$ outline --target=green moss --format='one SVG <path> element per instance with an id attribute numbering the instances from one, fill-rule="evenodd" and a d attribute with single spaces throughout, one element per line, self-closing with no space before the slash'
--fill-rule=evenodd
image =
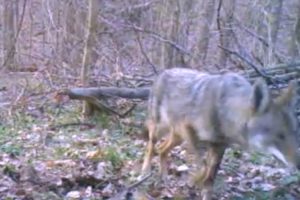
<path id="1" fill-rule="evenodd" d="M 124 156 L 119 153 L 116 148 L 110 147 L 105 150 L 105 160 L 110 161 L 115 168 L 120 167 L 122 165 L 124 158 Z"/>

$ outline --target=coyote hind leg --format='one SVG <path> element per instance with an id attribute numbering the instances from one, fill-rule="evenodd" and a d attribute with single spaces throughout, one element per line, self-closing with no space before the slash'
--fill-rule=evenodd
<path id="1" fill-rule="evenodd" d="M 148 143 L 146 148 L 146 152 L 145 154 L 143 163 L 142 168 L 142 175 L 145 175 L 151 172 L 151 161 L 154 155 L 154 148 L 156 141 L 155 136 L 157 129 L 157 125 L 153 123 L 148 123 L 147 126 L 149 136 Z"/>
<path id="2" fill-rule="evenodd" d="M 160 164 L 159 173 L 162 179 L 165 179 L 167 175 L 167 157 L 169 152 L 176 146 L 180 145 L 182 140 L 181 139 L 178 135 L 176 135 L 174 128 L 171 128 L 167 139 L 160 145 L 159 150 Z"/>

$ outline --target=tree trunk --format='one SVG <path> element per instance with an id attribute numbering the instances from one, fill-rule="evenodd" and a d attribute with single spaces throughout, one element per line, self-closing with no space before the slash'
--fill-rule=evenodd
<path id="1" fill-rule="evenodd" d="M 65 16 L 64 27 L 63 46 L 62 57 L 63 61 L 65 61 L 71 65 L 69 66 L 77 66 L 80 62 L 80 53 L 79 49 L 75 47 L 76 41 L 80 40 L 80 37 L 76 29 L 77 23 L 81 23 L 77 21 L 78 17 L 78 12 L 76 8 L 77 4 L 76 5 L 76 1 L 72 1 L 67 1 L 64 6 L 65 8 Z"/>
<path id="2" fill-rule="evenodd" d="M 172 16 L 171 21 L 171 26 L 169 38 L 174 42 L 178 44 L 179 42 L 180 28 L 180 5 L 179 0 L 172 0 L 174 1 L 170 1 L 170 11 L 173 11 L 171 15 Z M 172 47 L 168 46 L 167 51 L 169 52 L 167 53 L 169 60 L 168 58 L 168 62 L 166 64 L 166 68 L 170 68 L 174 67 L 180 63 L 177 61 L 181 60 L 180 56 L 180 52 L 179 52 L 175 49 Z"/>
<path id="3" fill-rule="evenodd" d="M 165 37 L 172 41 L 176 43 L 178 43 L 178 38 L 180 22 L 179 15 L 180 15 L 179 0 L 175 0 L 171 1 L 165 1 L 165 9 L 163 9 L 164 14 L 164 18 L 161 20 L 167 21 L 168 27 L 164 27 L 162 28 L 162 32 L 166 32 Z M 175 49 L 171 46 L 167 44 L 163 44 L 163 54 L 164 52 L 163 59 L 164 57 L 163 64 L 164 68 L 171 68 L 175 66 L 176 66 L 176 61 L 178 54 L 177 50 Z"/>
<path id="4" fill-rule="evenodd" d="M 166 25 L 167 23 L 164 22 L 168 21 L 169 6 L 169 2 L 167 0 L 163 0 L 160 7 L 159 8 L 160 21 L 159 26 L 160 33 L 165 37 L 167 37 L 168 33 Z M 171 48 L 167 45 L 169 44 L 162 43 L 161 46 L 160 66 L 162 66 L 162 68 L 166 68 L 168 64 L 168 56 L 167 52 L 168 52 L 167 48 Z"/>
<path id="5" fill-rule="evenodd" d="M 295 23 L 295 24 L 291 32 L 291 38 L 289 46 L 289 53 L 291 56 L 292 60 L 299 59 L 300 55 L 300 1 L 298 1 L 296 6 L 297 6 L 296 12 Z"/>
<path id="6" fill-rule="evenodd" d="M 279 28 L 280 23 L 281 19 L 282 7 L 282 0 L 273 0 L 269 2 L 270 9 L 270 13 L 266 16 L 268 27 L 268 39 L 269 47 L 267 53 L 268 51 L 268 60 L 267 64 L 271 64 L 275 63 L 275 59 L 274 52 L 276 48 L 277 39 Z"/>
<path id="7" fill-rule="evenodd" d="M 235 6 L 235 0 L 223 0 L 223 3 L 222 8 L 223 6 L 224 14 L 222 18 L 221 16 L 220 23 L 221 23 L 219 29 L 220 27 L 220 45 L 225 48 L 228 49 L 230 49 L 231 39 L 233 37 L 232 34 L 232 24 L 234 16 Z M 224 50 L 220 50 L 219 61 L 219 65 L 222 67 L 226 67 L 227 60 L 228 56 L 228 53 Z M 221 1 L 222 1 L 222 0 L 218 0 Z"/>
<path id="8" fill-rule="evenodd" d="M 2 64 L 3 65 L 9 69 L 14 71 L 16 70 L 15 49 L 16 48 L 15 43 L 15 36 L 16 30 L 15 21 L 16 21 L 14 13 L 15 13 L 15 6 L 16 2 L 14 0 L 10 0 L 8 1 L 4 1 L 3 23 L 3 41 L 4 57 L 3 55 L 4 60 Z"/>
<path id="9" fill-rule="evenodd" d="M 83 86 L 87 86 L 87 81 L 89 69 L 92 63 L 93 63 L 92 56 L 92 49 L 95 42 L 95 35 L 97 24 L 98 5 L 98 1 L 96 0 L 89 0 L 89 5 L 87 21 L 86 28 L 85 44 L 84 49 L 82 62 L 81 73 L 81 79 Z M 85 102 L 83 106 L 83 114 L 85 115 L 89 115 L 90 113 L 89 109 L 89 105 Z"/>
<path id="10" fill-rule="evenodd" d="M 209 43 L 210 33 L 210 27 L 213 21 L 213 19 L 215 11 L 215 0 L 201 0 L 201 5 L 199 17 L 199 22 L 198 26 L 199 28 L 198 35 L 199 35 L 197 52 L 201 53 L 200 54 L 200 59 L 202 62 L 202 64 L 205 64 L 205 60 L 206 60 Z"/>

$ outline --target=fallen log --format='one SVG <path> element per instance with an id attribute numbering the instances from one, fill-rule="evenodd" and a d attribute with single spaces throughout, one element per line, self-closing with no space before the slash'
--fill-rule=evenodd
<path id="1" fill-rule="evenodd" d="M 151 88 L 128 88 L 108 87 L 103 87 L 95 88 L 97 87 L 94 87 L 90 88 L 74 88 L 64 91 L 64 94 L 69 96 L 70 99 L 86 100 L 86 98 L 84 97 L 90 96 L 97 97 L 95 98 L 100 99 L 112 97 L 117 97 L 129 99 L 134 99 L 147 100 L 149 95 L 150 89 Z"/>
<path id="2" fill-rule="evenodd" d="M 90 88 L 76 88 L 68 89 L 59 93 L 62 95 L 68 95 L 69 99 L 82 100 L 88 102 L 88 108 L 85 114 L 88 116 L 93 114 L 95 110 L 106 113 L 115 115 L 121 118 L 125 117 L 135 108 L 136 104 L 134 104 L 129 109 L 122 113 L 120 113 L 109 105 L 108 100 L 109 98 L 116 97 L 135 100 L 147 100 L 150 92 L 150 88 L 129 88 L 107 87 L 101 87 L 97 88 L 94 87 Z"/>
<path id="3" fill-rule="evenodd" d="M 280 74 L 290 72 L 295 72 L 293 71 L 299 72 L 300 70 L 300 61 L 296 61 L 298 62 L 291 63 L 287 63 L 275 65 L 276 66 L 262 68 L 262 70 L 268 74 L 269 75 Z M 245 76 L 254 77 L 255 77 L 259 76 L 257 72 L 254 70 L 248 70 L 243 73 Z"/>

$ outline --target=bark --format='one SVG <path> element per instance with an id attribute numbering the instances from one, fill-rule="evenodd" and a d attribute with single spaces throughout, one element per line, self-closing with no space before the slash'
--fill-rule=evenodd
<path id="1" fill-rule="evenodd" d="M 175 43 L 179 43 L 179 35 L 181 34 L 179 30 L 180 30 L 180 7 L 179 0 L 174 0 L 170 2 L 170 10 L 172 10 L 173 11 L 171 15 L 172 15 L 171 22 L 171 28 L 169 37 L 171 41 L 174 41 Z M 167 54 L 169 59 L 167 63 L 165 63 L 166 68 L 171 68 L 179 64 L 180 57 L 180 53 L 175 49 L 169 46 L 167 49 Z"/>
<path id="2" fill-rule="evenodd" d="M 169 41 L 181 47 L 181 50 L 167 43 L 161 45 L 161 49 L 158 55 L 156 54 L 160 59 L 160 65 L 165 68 L 180 67 L 185 67 L 190 66 L 190 61 L 193 57 L 193 53 L 189 51 L 189 42 L 189 38 L 191 26 L 197 27 L 197 23 L 194 22 L 199 20 L 194 16 L 199 12 L 195 7 L 199 3 L 195 0 L 176 0 L 172 1 L 165 1 L 157 7 L 158 12 L 159 26 L 160 34 Z M 191 31 L 196 35 L 194 30 Z M 196 51 L 195 55 L 198 53 Z"/>
<path id="3" fill-rule="evenodd" d="M 235 0 L 219 0 L 220 2 L 223 1 L 223 9 L 224 13 L 222 18 L 217 21 L 219 21 L 220 41 L 220 45 L 225 48 L 230 49 L 232 34 L 232 24 L 234 16 L 235 8 L 235 4 L 236 4 Z M 225 50 L 221 50 L 220 52 L 219 59 L 219 65 L 222 67 L 226 67 L 227 60 L 228 56 L 227 52 Z"/>
<path id="4" fill-rule="evenodd" d="M 75 45 L 80 39 L 80 35 L 78 35 L 79 30 L 78 32 L 76 29 L 78 16 L 78 12 L 76 8 L 77 4 L 76 5 L 76 1 L 70 0 L 65 3 L 64 8 L 65 6 L 65 14 L 64 29 L 63 44 L 62 59 L 67 62 L 72 66 L 76 66 L 79 62 L 80 64 L 80 52 L 78 48 L 77 49 Z"/>
<path id="5" fill-rule="evenodd" d="M 16 70 L 15 49 L 15 31 L 16 33 L 15 18 L 16 16 L 14 15 L 15 11 L 15 6 L 16 2 L 14 0 L 10 0 L 8 1 L 4 1 L 3 23 L 3 34 L 3 38 L 4 60 L 2 64 L 2 65 L 6 65 L 3 67 L 6 67 L 11 70 Z"/>
<path id="6" fill-rule="evenodd" d="M 157 9 L 158 11 L 158 17 L 159 21 L 157 24 L 158 27 L 156 28 L 159 30 L 160 34 L 164 36 L 165 37 L 167 36 L 166 32 L 167 28 L 165 27 L 166 25 L 166 20 L 168 20 L 168 14 L 167 16 L 168 10 L 168 1 L 164 0 L 161 4 L 160 3 Z M 154 54 L 155 56 L 159 58 L 159 65 L 163 67 L 163 68 L 168 64 L 165 64 L 169 61 L 167 61 L 168 57 L 167 52 L 168 45 L 164 43 L 160 43 L 162 44 L 159 44 L 161 48 L 160 47 L 160 52 L 161 56 L 159 56 L 156 54 Z M 152 60 L 156 59 L 153 56 Z M 155 30 L 154 28 L 153 30 Z"/>
<path id="7" fill-rule="evenodd" d="M 71 99 L 84 99 L 85 96 L 93 96 L 99 99 L 101 99 L 111 97 L 117 97 L 129 99 L 136 99 L 147 100 L 148 98 L 150 89 L 148 88 L 128 88 L 108 87 L 95 87 L 93 88 L 74 88 L 67 90 L 64 94 L 68 95 Z"/>
<path id="8" fill-rule="evenodd" d="M 96 0 L 89 0 L 89 7 L 86 27 L 87 31 L 86 33 L 84 50 L 83 55 L 81 70 L 81 80 L 83 85 L 86 86 L 87 82 L 88 74 L 90 66 L 93 62 L 92 57 L 92 49 L 95 42 L 95 35 L 97 24 L 98 5 L 98 1 Z M 89 107 L 87 103 L 84 103 L 83 108 L 83 112 L 86 116 L 90 114 Z"/>
<path id="9" fill-rule="evenodd" d="M 175 0 L 173 1 L 164 1 L 164 7 L 162 10 L 163 13 L 162 22 L 166 22 L 167 20 L 168 27 L 165 27 L 165 23 L 162 23 L 162 28 L 161 30 L 163 34 L 164 32 L 165 37 L 171 41 L 176 43 L 178 42 L 178 38 L 180 23 L 179 19 L 180 15 L 179 0 Z M 163 51 L 162 49 L 163 55 L 163 59 L 162 66 L 164 66 L 164 68 L 171 68 L 175 66 L 176 65 L 176 61 L 178 54 L 177 50 L 175 49 L 171 46 L 167 44 L 163 44 Z"/>
<path id="10" fill-rule="evenodd" d="M 294 25 L 292 30 L 291 31 L 291 40 L 289 42 L 289 54 L 291 55 L 292 59 L 293 60 L 300 57 L 300 1 L 298 1 L 296 5 L 297 7 L 295 15 L 296 15 L 295 20 L 295 25 Z"/>
<path id="11" fill-rule="evenodd" d="M 186 11 L 190 4 L 190 0 L 182 0 L 166 1 L 166 0 L 157 8 L 159 12 L 157 14 L 160 21 L 159 26 L 159 31 L 162 36 L 173 43 L 183 48 L 183 49 L 187 49 L 188 39 L 187 34 L 186 36 L 187 30 L 187 26 L 188 21 L 185 17 L 189 14 Z M 167 43 L 162 43 L 160 51 L 158 55 L 157 55 L 160 59 L 160 65 L 166 68 L 171 68 L 176 66 L 180 66 L 182 67 L 186 66 L 185 52 L 182 51 Z"/>
<path id="12" fill-rule="evenodd" d="M 197 52 L 199 52 L 201 57 L 200 58 L 200 59 L 204 65 L 206 60 L 209 43 L 210 33 L 210 27 L 213 21 L 213 19 L 215 11 L 214 12 L 215 4 L 215 0 L 201 0 L 201 5 L 199 16 L 199 25 L 198 23 L 199 28 L 198 35 L 199 35 Z"/>
<path id="13" fill-rule="evenodd" d="M 98 88 L 74 88 L 63 92 L 60 94 L 68 95 L 70 99 L 84 100 L 84 101 L 88 103 L 89 107 L 89 116 L 93 114 L 96 109 L 100 112 L 105 112 L 105 113 L 117 115 L 119 117 L 124 117 L 129 113 L 135 108 L 135 104 L 128 110 L 123 113 L 122 114 L 112 108 L 109 104 L 107 100 L 109 98 L 117 97 L 129 99 L 134 99 L 147 100 L 150 92 L 150 88 L 128 88 L 108 87 L 102 87 Z"/>
<path id="14" fill-rule="evenodd" d="M 275 62 L 275 59 L 274 52 L 276 48 L 277 39 L 278 35 L 279 28 L 281 20 L 282 6 L 282 0 L 274 0 L 270 1 L 270 12 L 268 17 L 267 15 L 268 31 L 268 41 L 269 45 L 268 52 L 268 60 L 267 64 L 271 64 Z"/>

